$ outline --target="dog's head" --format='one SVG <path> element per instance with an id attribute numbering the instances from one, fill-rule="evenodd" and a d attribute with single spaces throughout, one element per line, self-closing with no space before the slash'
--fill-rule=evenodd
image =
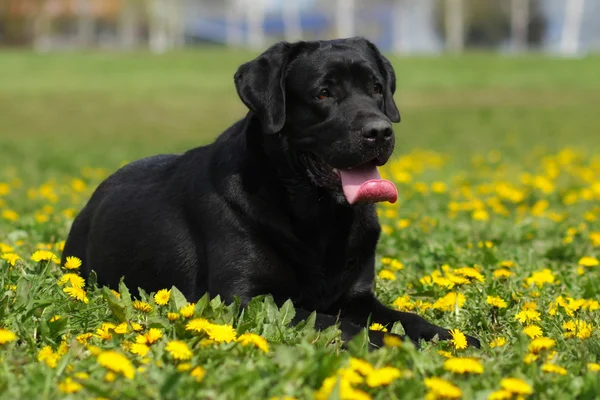
<path id="1" fill-rule="evenodd" d="M 395 90 L 395 74 L 390 63 L 371 42 L 361 38 L 327 41 L 289 43 L 283 42 L 274 45 L 255 59 L 242 65 L 235 74 L 235 83 L 240 98 L 259 120 L 265 135 L 278 134 L 288 144 L 288 150 L 298 156 L 314 184 L 327 189 L 336 197 L 351 204 L 363 202 L 396 201 L 397 191 L 393 183 L 381 179 L 377 167 L 385 164 L 393 152 L 395 140 L 391 122 L 400 122 L 400 115 L 393 98 Z"/>

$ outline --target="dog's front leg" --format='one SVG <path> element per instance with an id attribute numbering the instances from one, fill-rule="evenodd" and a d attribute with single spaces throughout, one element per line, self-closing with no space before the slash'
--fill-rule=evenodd
<path id="1" fill-rule="evenodd" d="M 351 322 L 357 324 L 365 324 L 370 315 L 373 322 L 377 322 L 386 325 L 390 325 L 396 322 L 401 322 L 406 334 L 412 341 L 417 343 L 422 339 L 428 341 L 433 339 L 436 335 L 442 340 L 447 340 L 451 338 L 449 330 L 432 324 L 423 318 L 416 314 L 394 310 L 382 304 L 371 292 L 358 295 L 348 300 L 341 310 L 341 317 Z M 475 347 L 479 348 L 480 344 L 479 340 L 466 334 L 468 344 Z"/>

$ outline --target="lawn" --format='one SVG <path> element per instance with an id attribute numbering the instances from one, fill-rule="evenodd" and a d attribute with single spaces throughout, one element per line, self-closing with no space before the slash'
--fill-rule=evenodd
<path id="1" fill-rule="evenodd" d="M 397 101 L 404 121 L 396 126 L 397 144 L 395 155 L 383 172 L 399 186 L 399 202 L 379 206 L 383 233 L 378 250 L 376 292 L 381 300 L 397 309 L 417 312 L 437 324 L 479 337 L 483 349 L 462 348 L 459 334 L 454 342 L 424 343 L 419 351 L 408 343 L 388 342 L 386 348 L 368 353 L 362 336 L 342 349 L 337 329 L 315 333 L 310 322 L 293 328 L 288 324 L 294 313 L 291 303 L 278 310 L 269 297 L 255 299 L 242 314 L 236 305 L 206 298 L 188 305 L 176 289 L 131 299 L 125 286 L 114 292 L 80 280 L 76 261 L 61 266 L 53 258 L 60 255 L 71 221 L 101 179 L 127 161 L 156 153 L 179 152 L 208 142 L 246 112 L 235 94 L 232 77 L 236 67 L 254 54 L 209 48 L 158 56 L 142 53 L 35 54 L 15 51 L 0 53 L 0 394 L 0 398 L 79 398 L 336 399 L 400 398 L 531 399 L 596 398 L 600 388 L 600 202 L 600 58 L 554 59 L 537 56 L 506 57 L 484 54 L 436 58 L 392 58 L 398 77 Z M 402 332 L 399 325 L 378 328 Z"/>

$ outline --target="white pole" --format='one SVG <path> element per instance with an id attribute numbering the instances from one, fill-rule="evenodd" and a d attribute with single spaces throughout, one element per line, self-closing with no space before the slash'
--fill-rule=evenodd
<path id="1" fill-rule="evenodd" d="M 512 48 L 517 51 L 524 51 L 527 47 L 527 42 L 529 18 L 529 10 L 530 0 L 511 0 L 511 36 Z"/>
<path id="2" fill-rule="evenodd" d="M 338 38 L 346 38 L 355 36 L 355 25 L 354 16 L 355 4 L 355 0 L 337 0 L 336 6 L 337 12 L 336 11 L 337 19 L 337 34 Z"/>
<path id="3" fill-rule="evenodd" d="M 259 49 L 263 47 L 265 41 L 263 27 L 264 22 L 265 6 L 264 0 L 244 0 L 244 8 L 248 29 L 248 33 L 247 38 L 249 47 L 255 49 Z"/>
<path id="4" fill-rule="evenodd" d="M 284 34 L 286 40 L 292 42 L 297 41 L 302 39 L 301 17 L 297 2 L 295 0 L 289 1 L 291 0 L 284 0 L 281 5 L 282 9 L 282 16 L 284 27 Z"/>
<path id="5" fill-rule="evenodd" d="M 464 48 L 464 30 L 463 7 L 464 7 L 463 0 L 446 0 L 445 18 L 446 40 L 447 41 L 446 45 L 447 49 L 453 52 L 461 52 Z"/>
<path id="6" fill-rule="evenodd" d="M 241 46 L 244 41 L 244 35 L 241 26 L 242 19 L 241 18 L 244 5 L 242 0 L 229 0 L 225 2 L 226 12 L 226 39 L 228 46 Z"/>
<path id="7" fill-rule="evenodd" d="M 566 0 L 565 21 L 563 28 L 560 49 L 561 53 L 568 55 L 574 55 L 577 53 L 579 46 L 580 34 L 585 4 L 585 0 Z"/>

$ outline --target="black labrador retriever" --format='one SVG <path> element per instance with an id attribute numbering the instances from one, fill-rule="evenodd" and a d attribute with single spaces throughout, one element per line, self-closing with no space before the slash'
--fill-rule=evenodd
<path id="1" fill-rule="evenodd" d="M 236 295 L 245 303 L 254 296 L 271 293 L 278 303 L 290 298 L 298 309 L 297 321 L 316 311 L 316 329 L 339 324 L 344 341 L 362 331 L 369 319 L 388 326 L 399 320 L 410 340 L 450 339 L 449 332 L 414 314 L 394 310 L 377 301 L 373 291 L 375 249 L 381 232 L 374 203 L 382 201 L 396 202 L 397 190 L 393 183 L 381 179 L 377 167 L 386 164 L 394 149 L 393 123 L 401 120 L 393 98 L 396 86 L 394 68 L 372 43 L 359 37 L 339 40 L 275 44 L 255 59 L 240 66 L 234 77 L 238 95 L 250 111 L 209 145 L 190 150 L 182 155 L 160 155 L 142 159 L 125 166 L 101 183 L 73 223 L 62 255 L 82 258 L 84 276 L 96 270 L 99 284 L 116 288 L 122 276 L 129 287 L 152 291 L 175 286 L 192 302 L 207 292 L 229 301 Z M 373 345 L 380 346 L 383 338 L 380 331 L 369 331 Z M 479 346 L 479 340 L 469 337 L 469 344 Z"/>

